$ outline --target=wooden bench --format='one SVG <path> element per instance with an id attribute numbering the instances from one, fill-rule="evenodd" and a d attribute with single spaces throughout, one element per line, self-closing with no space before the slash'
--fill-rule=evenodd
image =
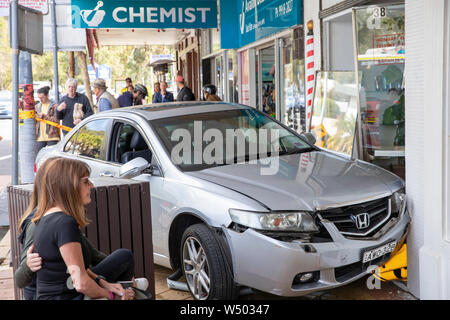
<path id="1" fill-rule="evenodd" d="M 149 281 L 148 291 L 155 299 L 155 289 L 153 255 L 152 232 L 150 197 L 150 190 L 148 182 L 110 178 L 92 178 L 94 186 L 91 195 L 92 202 L 86 207 L 87 217 L 92 221 L 84 230 L 87 237 L 98 250 L 108 254 L 119 248 L 127 248 L 133 252 L 135 260 L 135 277 L 146 277 Z M 21 252 L 21 246 L 18 240 L 18 221 L 26 209 L 29 203 L 33 185 L 8 186 L 8 200 L 11 234 L 11 246 L 13 270 L 17 270 L 19 264 Z M 16 300 L 23 299 L 23 292 L 16 286 L 14 291 Z"/>

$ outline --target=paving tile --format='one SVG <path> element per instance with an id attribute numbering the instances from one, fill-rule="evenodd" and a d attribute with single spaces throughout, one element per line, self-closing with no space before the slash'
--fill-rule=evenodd
<path id="1" fill-rule="evenodd" d="M 317 293 L 302 297 L 289 298 L 277 296 L 258 291 L 251 295 L 241 296 L 239 300 L 333 300 L 416 300 L 413 296 L 407 292 L 401 289 L 392 282 L 382 282 L 380 289 L 369 290 L 366 285 L 367 277 L 364 278 L 345 286 L 331 290 Z M 193 300 L 192 296 L 187 292 L 170 289 L 167 286 L 166 277 L 173 273 L 172 270 L 155 265 L 155 284 L 156 300 Z M 3 265 L 0 269 L 0 300 L 10 300 L 14 299 L 14 293 L 13 272 L 12 268 Z"/>
<path id="2" fill-rule="evenodd" d="M 157 295 L 156 296 L 156 300 L 185 300 L 191 297 L 190 293 L 185 292 L 181 291 L 173 290 L 169 290 Z"/>
<path id="3" fill-rule="evenodd" d="M 14 287 L 13 276 L 13 272 L 12 268 L 7 268 L 9 269 L 0 270 L 0 300 L 14 300 Z"/>

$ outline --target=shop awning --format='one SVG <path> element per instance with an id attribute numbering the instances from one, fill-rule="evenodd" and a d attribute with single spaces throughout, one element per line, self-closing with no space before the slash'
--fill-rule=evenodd
<path id="1" fill-rule="evenodd" d="M 102 46 L 128 45 L 132 46 L 159 45 L 173 45 L 187 36 L 191 34 L 191 29 L 181 30 L 183 29 L 138 29 L 96 29 L 99 45 Z"/>

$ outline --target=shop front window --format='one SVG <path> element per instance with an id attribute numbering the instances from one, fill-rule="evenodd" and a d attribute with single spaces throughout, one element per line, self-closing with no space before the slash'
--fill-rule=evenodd
<path id="1" fill-rule="evenodd" d="M 357 64 L 359 73 L 361 121 L 362 143 L 361 141 L 363 159 L 372 162 L 385 168 L 404 178 L 405 134 L 405 109 L 404 86 L 405 46 L 405 14 L 404 5 L 391 5 L 389 6 L 374 6 L 354 9 L 355 16 Z"/>
<path id="2" fill-rule="evenodd" d="M 275 48 L 272 46 L 261 50 L 259 55 L 261 71 L 261 81 L 260 94 L 262 110 L 265 113 L 274 118 L 276 118 L 276 97 L 275 78 L 276 74 L 275 59 Z"/>
<path id="3" fill-rule="evenodd" d="M 223 68 L 223 62 L 222 64 L 223 59 L 222 56 L 220 56 L 215 58 L 215 65 L 216 67 L 215 72 L 215 76 L 216 80 L 215 82 L 217 89 L 217 94 L 222 100 L 224 99 L 223 90 L 223 85 L 222 81 L 223 77 L 222 78 Z"/>
<path id="4" fill-rule="evenodd" d="M 240 60 L 240 64 L 241 82 L 240 87 L 239 102 L 242 104 L 246 105 L 250 105 L 250 96 L 249 75 L 249 61 L 248 52 L 247 50 L 239 53 Z"/>
<path id="5" fill-rule="evenodd" d="M 286 125 L 298 132 L 303 132 L 304 122 L 302 125 L 301 110 L 305 105 L 304 71 L 304 61 L 302 52 L 299 54 L 294 51 L 297 50 L 293 47 L 291 39 L 285 39 L 282 51 L 282 67 L 283 75 L 282 79 L 283 83 L 283 94 L 282 101 L 283 105 L 282 112 L 284 112 L 283 121 Z"/>
<path id="6" fill-rule="evenodd" d="M 311 124 L 311 131 L 316 137 L 316 144 L 317 146 L 352 156 L 355 135 L 356 121 L 358 110 L 358 91 L 356 83 L 355 74 L 353 71 L 322 71 L 317 73 L 316 84 L 314 96 Z"/>
<path id="7" fill-rule="evenodd" d="M 229 92 L 229 98 L 230 102 L 238 103 L 239 101 L 238 92 L 237 87 L 236 87 L 238 74 L 237 69 L 237 52 L 234 50 L 229 50 L 228 61 L 228 78 L 229 84 L 228 88 Z"/>

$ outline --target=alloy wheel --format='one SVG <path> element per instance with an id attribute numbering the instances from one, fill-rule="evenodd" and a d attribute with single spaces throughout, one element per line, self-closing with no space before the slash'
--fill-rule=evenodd
<path id="1" fill-rule="evenodd" d="M 193 237 L 188 237 L 185 241 L 183 247 L 183 267 L 187 283 L 195 299 L 200 300 L 205 300 L 208 298 L 210 291 L 210 280 L 209 267 L 205 251 L 199 241 Z"/>

